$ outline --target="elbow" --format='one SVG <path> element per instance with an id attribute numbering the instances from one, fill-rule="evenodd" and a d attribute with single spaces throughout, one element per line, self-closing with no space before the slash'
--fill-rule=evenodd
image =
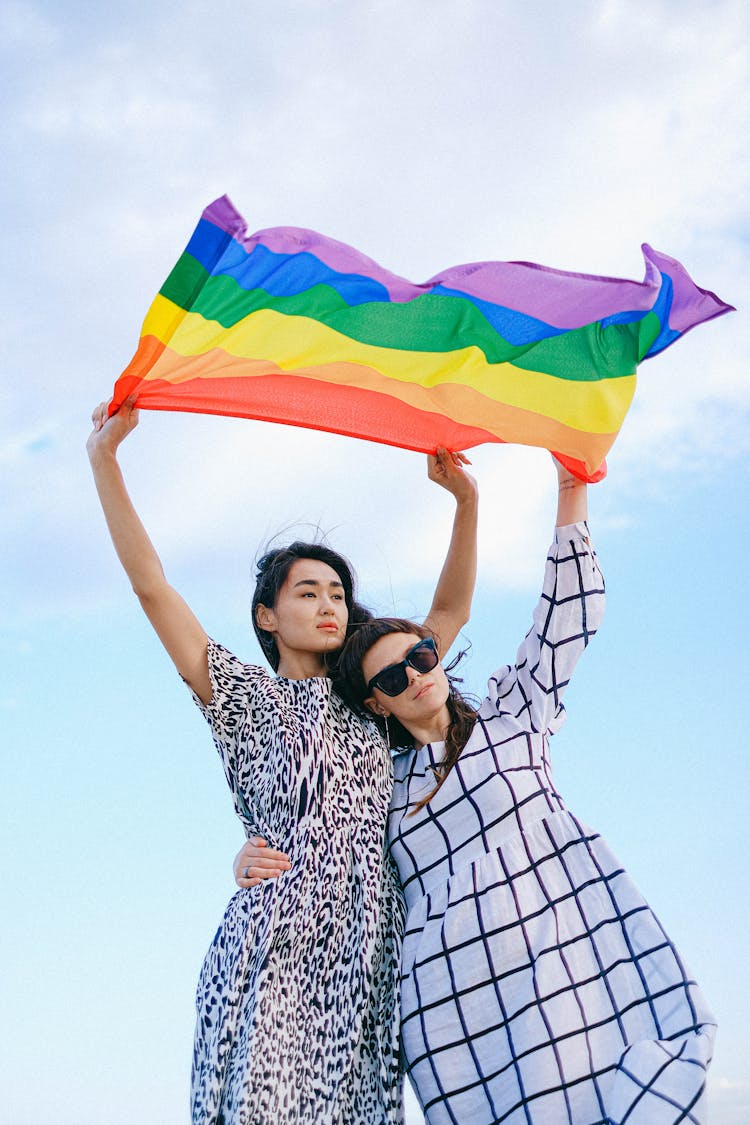
<path id="1" fill-rule="evenodd" d="M 469 623 L 471 614 L 471 601 L 467 601 L 465 605 L 457 606 L 454 604 L 444 606 L 434 605 L 431 609 L 428 618 L 448 624 L 457 634 Z"/>
<path id="2" fill-rule="evenodd" d="M 160 595 L 163 591 L 164 583 L 151 580 L 133 580 L 131 584 L 133 592 L 138 599 L 145 613 L 150 617 L 152 611 L 157 605 L 160 599 Z"/>
<path id="3" fill-rule="evenodd" d="M 161 603 L 171 590 L 158 559 L 153 565 L 142 565 L 128 569 L 128 576 L 130 580 L 131 588 L 146 612 L 151 608 Z"/>

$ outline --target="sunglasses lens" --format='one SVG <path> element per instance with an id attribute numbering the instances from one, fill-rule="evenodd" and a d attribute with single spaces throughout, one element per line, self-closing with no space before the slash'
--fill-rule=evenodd
<path id="1" fill-rule="evenodd" d="M 420 673 L 429 671 L 436 667 L 439 659 L 435 645 L 431 638 L 427 638 L 412 648 L 403 662 L 384 669 L 370 681 L 369 688 L 377 687 L 380 691 L 389 696 L 394 697 L 402 693 L 408 686 L 408 676 L 406 670 L 407 664 Z"/>
<path id="2" fill-rule="evenodd" d="M 438 654 L 431 640 L 426 640 L 421 644 L 413 649 L 409 657 L 409 664 L 417 671 L 421 673 L 432 670 L 438 664 Z"/>
<path id="3" fill-rule="evenodd" d="M 402 693 L 408 685 L 408 677 L 404 666 L 401 664 L 390 668 L 384 669 L 372 682 L 373 686 L 377 687 L 385 694 L 392 697 Z"/>

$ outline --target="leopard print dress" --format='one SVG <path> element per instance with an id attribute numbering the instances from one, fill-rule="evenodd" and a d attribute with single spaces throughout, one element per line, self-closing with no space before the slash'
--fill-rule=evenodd
<path id="1" fill-rule="evenodd" d="M 194 697 L 210 726 L 245 834 L 258 835 L 290 855 L 291 871 L 233 895 L 205 959 L 198 984 L 191 1100 L 193 1125 L 392 1125 L 402 1121 L 396 1001 L 403 905 L 396 873 L 383 849 L 392 780 L 391 756 L 375 726 L 355 716 L 338 697 L 325 677 L 290 681 L 243 662 L 212 640 L 208 652 L 213 697 L 207 706 Z"/>

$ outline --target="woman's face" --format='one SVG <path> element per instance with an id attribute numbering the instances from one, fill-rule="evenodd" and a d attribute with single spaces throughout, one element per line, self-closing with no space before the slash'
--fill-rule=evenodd
<path id="1" fill-rule="evenodd" d="M 388 696 L 376 687 L 366 702 L 375 713 L 395 716 L 407 729 L 418 737 L 424 735 L 426 728 L 435 728 L 430 738 L 442 737 L 448 718 L 446 702 L 449 694 L 449 684 L 441 662 L 429 671 L 421 673 L 406 664 L 407 688 L 397 696 Z M 392 633 L 378 639 L 366 653 L 362 661 L 362 671 L 366 683 L 385 668 L 403 661 L 407 653 L 424 638 L 412 633 Z"/>
<path id="2" fill-rule="evenodd" d="M 343 586 L 337 572 L 324 562 L 312 559 L 298 559 L 292 563 L 286 579 L 279 591 L 274 607 L 257 606 L 257 619 L 260 627 L 274 634 L 282 664 L 290 654 L 320 654 L 339 650 L 344 642 L 348 620 L 348 613 Z"/>

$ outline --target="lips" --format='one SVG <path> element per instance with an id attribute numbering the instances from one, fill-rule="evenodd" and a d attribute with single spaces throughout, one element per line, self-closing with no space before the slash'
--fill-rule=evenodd
<path id="1" fill-rule="evenodd" d="M 414 701 L 419 699 L 434 686 L 432 681 L 421 686 L 419 691 L 414 695 Z"/>
<path id="2" fill-rule="evenodd" d="M 317 626 L 318 630 L 334 633 L 339 633 L 339 627 L 332 623 L 329 624 L 322 624 Z"/>

